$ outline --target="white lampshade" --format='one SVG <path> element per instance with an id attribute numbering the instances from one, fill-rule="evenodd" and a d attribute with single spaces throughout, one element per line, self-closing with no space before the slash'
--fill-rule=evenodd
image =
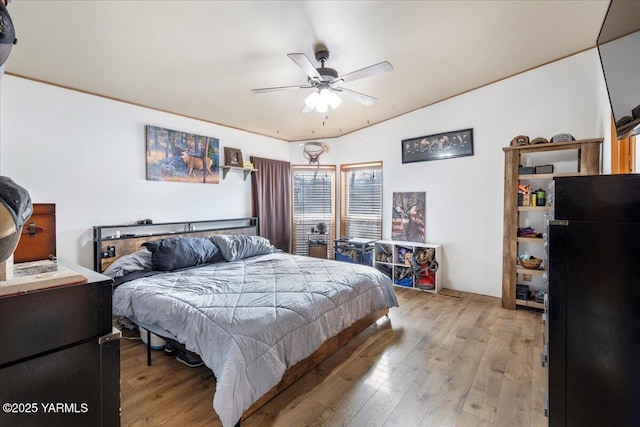
<path id="1" fill-rule="evenodd" d="M 318 112 L 323 113 L 327 112 L 330 105 L 334 110 L 342 103 L 342 99 L 329 89 L 323 88 L 318 92 L 314 92 L 305 99 L 305 103 L 309 109 L 312 109 Z"/>
<path id="2" fill-rule="evenodd" d="M 329 104 L 334 110 L 342 103 L 342 100 L 338 95 L 333 92 L 330 92 L 331 101 L 330 99 Z"/>
<path id="3" fill-rule="evenodd" d="M 305 103 L 309 109 L 315 109 L 320 99 L 320 94 L 319 96 L 318 92 L 313 92 L 305 99 Z"/>

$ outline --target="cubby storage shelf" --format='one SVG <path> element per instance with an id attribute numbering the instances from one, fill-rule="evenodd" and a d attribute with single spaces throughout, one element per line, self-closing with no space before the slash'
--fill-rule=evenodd
<path id="1" fill-rule="evenodd" d="M 374 243 L 374 267 L 391 278 L 395 286 L 420 290 L 427 292 L 436 293 L 443 287 L 442 245 L 425 243 L 387 240 L 379 240 Z"/>

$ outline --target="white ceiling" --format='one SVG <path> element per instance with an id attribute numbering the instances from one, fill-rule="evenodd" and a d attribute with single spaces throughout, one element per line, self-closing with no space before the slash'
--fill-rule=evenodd
<path id="1" fill-rule="evenodd" d="M 540 1 L 206 1 L 49 1 L 15 0 L 8 5 L 19 42 L 6 63 L 5 72 L 290 141 L 339 136 L 434 103 L 589 48 L 594 47 L 609 1 Z M 300 112 L 309 89 L 253 94 L 251 88 L 307 84 L 305 74 L 287 57 L 287 53 L 303 52 L 314 62 L 314 47 L 319 43 L 326 45 L 332 54 L 326 65 L 343 74 L 386 60 L 392 64 L 395 71 L 344 84 L 346 88 L 378 98 L 374 105 L 366 107 L 347 98 L 338 109 L 327 114 Z"/>

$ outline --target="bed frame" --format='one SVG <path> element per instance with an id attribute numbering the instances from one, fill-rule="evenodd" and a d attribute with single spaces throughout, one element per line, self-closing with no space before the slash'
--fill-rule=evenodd
<path id="1" fill-rule="evenodd" d="M 205 237 L 218 234 L 233 234 L 258 235 L 259 230 L 257 217 L 225 220 L 197 221 L 149 224 L 94 226 L 94 270 L 101 273 L 112 263 L 121 256 L 140 250 L 140 245 L 145 242 L 172 237 Z M 325 342 L 311 355 L 290 368 L 285 372 L 281 381 L 266 393 L 244 412 L 236 426 L 240 426 L 241 421 L 247 418 L 274 397 L 345 345 L 354 337 L 388 313 L 388 309 L 382 309 L 367 315 Z M 150 332 L 153 327 L 146 325 L 148 333 L 147 338 L 147 357 L 149 366 L 151 361 Z M 166 338 L 157 329 L 152 331 L 161 337 Z"/>
<path id="2" fill-rule="evenodd" d="M 259 228 L 258 217 L 232 219 L 191 221 L 185 222 L 152 223 L 117 225 L 93 226 L 94 270 L 101 273 L 112 263 L 122 256 L 141 250 L 141 245 L 146 242 L 174 237 L 206 237 L 218 234 L 253 235 L 259 235 Z"/>

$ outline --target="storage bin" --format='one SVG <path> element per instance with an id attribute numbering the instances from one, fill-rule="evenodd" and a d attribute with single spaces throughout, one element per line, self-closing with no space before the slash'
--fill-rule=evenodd
<path id="1" fill-rule="evenodd" d="M 158 336 L 153 333 L 150 333 L 150 347 L 155 350 L 161 350 L 165 348 L 166 342 L 165 340 Z M 146 345 L 147 343 L 147 330 L 141 327 L 139 327 L 141 341 Z"/>
<path id="2" fill-rule="evenodd" d="M 372 251 L 364 253 L 364 262 L 362 253 L 356 253 L 355 252 L 353 256 L 349 256 L 343 253 L 339 252 L 335 252 L 335 260 L 340 261 L 354 263 L 367 265 L 372 266 Z"/>

